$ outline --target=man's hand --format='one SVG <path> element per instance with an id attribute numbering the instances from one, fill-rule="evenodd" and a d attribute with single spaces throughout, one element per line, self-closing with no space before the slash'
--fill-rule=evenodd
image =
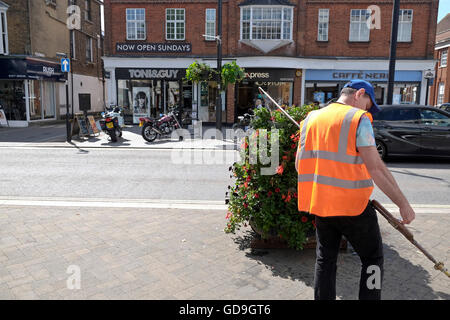
<path id="1" fill-rule="evenodd" d="M 408 224 L 412 222 L 415 218 L 415 213 L 411 206 L 408 204 L 399 208 L 400 210 L 400 214 L 403 220 L 398 221 L 403 224 Z"/>
<path id="2" fill-rule="evenodd" d="M 399 208 L 401 216 L 403 220 L 399 220 L 400 223 L 405 224 L 411 223 L 415 218 L 415 213 L 408 201 L 401 191 L 394 178 L 381 159 L 375 146 L 370 146 L 366 147 L 359 147 L 358 149 L 365 165 L 368 171 L 375 183 Z"/>

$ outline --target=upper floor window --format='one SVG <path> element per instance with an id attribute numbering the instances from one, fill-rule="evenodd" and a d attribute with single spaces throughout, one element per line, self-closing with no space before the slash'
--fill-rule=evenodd
<path id="1" fill-rule="evenodd" d="M 205 40 L 215 40 L 216 32 L 216 9 L 206 9 L 206 13 L 205 30 L 205 36 L 206 34 Z"/>
<path id="2" fill-rule="evenodd" d="M 319 9 L 318 26 L 318 41 L 328 41 L 328 37 L 329 19 L 329 9 Z"/>
<path id="3" fill-rule="evenodd" d="M 444 50 L 446 51 L 442 51 L 441 54 L 440 66 L 442 67 L 446 67 L 447 66 L 448 54 L 448 50 Z"/>
<path id="4" fill-rule="evenodd" d="M 441 82 L 442 83 L 439 83 L 438 95 L 437 102 L 438 105 L 442 104 L 444 102 L 445 88 L 445 83 Z"/>
<path id="5" fill-rule="evenodd" d="M 8 54 L 9 49 L 8 48 L 8 33 L 7 24 L 6 7 L 4 10 L 1 6 L 0 9 L 0 54 Z"/>
<path id="6" fill-rule="evenodd" d="M 93 62 L 93 43 L 92 38 L 88 36 L 87 38 L 86 45 L 86 62 Z"/>
<path id="7" fill-rule="evenodd" d="M 411 40 L 412 29 L 413 15 L 413 10 L 408 9 L 406 10 L 400 10 L 399 15 L 398 37 L 398 42 L 410 42 Z"/>
<path id="8" fill-rule="evenodd" d="M 349 41 L 360 42 L 365 42 L 369 41 L 370 35 L 370 30 L 366 21 L 370 18 L 371 14 L 370 10 L 360 9 L 351 9 L 350 26 L 350 30 Z"/>
<path id="9" fill-rule="evenodd" d="M 127 35 L 127 40 L 146 40 L 146 32 L 145 13 L 145 9 L 128 8 L 126 11 Z"/>
<path id="10" fill-rule="evenodd" d="M 185 9 L 166 9 L 166 40 L 185 40 Z"/>
<path id="11" fill-rule="evenodd" d="M 241 7 L 241 40 L 270 40 L 274 39 L 281 40 L 292 40 L 292 31 L 293 11 L 292 7 L 282 7 L 278 6 L 274 7 L 259 7 L 253 6 L 249 7 Z"/>
<path id="12" fill-rule="evenodd" d="M 85 16 L 85 20 L 91 21 L 92 20 L 91 17 L 91 0 L 85 0 L 85 6 L 84 10 Z"/>

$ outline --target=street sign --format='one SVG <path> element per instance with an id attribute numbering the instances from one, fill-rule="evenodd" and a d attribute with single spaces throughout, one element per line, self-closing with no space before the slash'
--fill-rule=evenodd
<path id="1" fill-rule="evenodd" d="M 61 68 L 62 72 L 66 73 L 70 72 L 70 60 L 66 58 L 62 58 L 64 59 L 61 59 Z"/>

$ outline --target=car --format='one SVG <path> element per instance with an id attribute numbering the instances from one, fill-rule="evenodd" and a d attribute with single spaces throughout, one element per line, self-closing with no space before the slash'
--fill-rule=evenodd
<path id="1" fill-rule="evenodd" d="M 433 107 L 418 105 L 381 105 L 381 111 L 373 116 L 373 125 L 377 149 L 383 161 L 388 156 L 418 156 L 416 155 L 443 157 L 450 157 L 450 113 L 440 109 Z"/>
<path id="2" fill-rule="evenodd" d="M 445 104 L 441 104 L 438 108 L 445 111 L 450 113 L 450 103 L 443 103 Z"/>

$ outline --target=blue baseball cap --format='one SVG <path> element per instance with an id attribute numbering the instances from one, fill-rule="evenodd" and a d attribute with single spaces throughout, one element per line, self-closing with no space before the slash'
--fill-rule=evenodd
<path id="1" fill-rule="evenodd" d="M 344 88 L 348 87 L 351 88 L 359 90 L 360 89 L 365 89 L 365 91 L 370 97 L 373 104 L 371 108 L 367 111 L 371 113 L 371 114 L 375 114 L 381 110 L 379 106 L 377 105 L 375 97 L 374 89 L 371 83 L 368 82 L 364 80 L 356 79 L 357 80 L 352 80 L 349 82 L 345 84 Z"/>

